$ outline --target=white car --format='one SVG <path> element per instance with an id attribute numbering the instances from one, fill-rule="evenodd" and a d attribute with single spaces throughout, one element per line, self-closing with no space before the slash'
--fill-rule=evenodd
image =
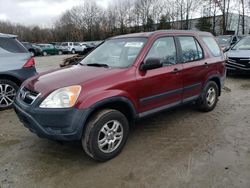
<path id="1" fill-rule="evenodd" d="M 79 44 L 81 43 L 75 42 L 63 42 L 59 48 L 61 50 L 62 50 L 63 53 L 69 53 L 73 54 L 78 53 L 83 51 L 83 47 Z"/>

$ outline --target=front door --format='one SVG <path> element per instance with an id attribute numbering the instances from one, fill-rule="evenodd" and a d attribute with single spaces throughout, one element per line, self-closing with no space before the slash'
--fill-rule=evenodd
<path id="1" fill-rule="evenodd" d="M 147 115 L 147 113 L 155 112 L 181 103 L 182 101 L 182 91 L 183 87 L 182 80 L 182 64 L 178 64 L 177 57 L 177 52 L 174 37 L 161 37 L 161 38 L 156 39 L 143 62 L 146 62 L 148 58 L 159 58 L 163 64 L 163 67 L 151 70 L 146 71 L 139 71 L 137 77 L 140 90 L 138 92 L 139 104 L 139 108 L 140 114 Z"/>

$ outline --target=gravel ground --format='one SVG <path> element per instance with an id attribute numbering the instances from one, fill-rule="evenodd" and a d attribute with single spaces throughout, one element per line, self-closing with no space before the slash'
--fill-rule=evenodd
<path id="1" fill-rule="evenodd" d="M 88 158 L 81 148 L 80 143 L 66 143 L 62 144 L 44 139 L 39 138 L 31 133 L 20 124 L 13 110 L 0 112 L 0 187 L 21 187 L 25 188 L 34 187 L 105 187 L 146 187 L 150 188 L 155 187 L 169 188 L 177 187 L 204 188 L 208 187 L 229 188 L 233 187 L 246 188 L 250 187 L 250 105 L 250 77 L 236 76 L 227 78 L 226 85 L 215 110 L 209 113 L 203 113 L 196 111 L 193 105 L 188 105 L 169 111 L 164 112 L 136 123 L 132 130 L 127 144 L 122 153 L 114 159 L 105 163 L 98 163 Z M 50 57 L 40 57 L 36 59 L 39 72 L 56 67 L 65 56 L 52 56 Z"/>

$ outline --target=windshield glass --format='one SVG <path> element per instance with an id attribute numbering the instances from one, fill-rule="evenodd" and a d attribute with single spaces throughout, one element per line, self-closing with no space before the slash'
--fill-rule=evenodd
<path id="1" fill-rule="evenodd" d="M 131 65 L 132 65 L 147 41 L 147 38 L 125 38 L 121 39 L 112 39 L 105 42 L 88 55 L 87 57 L 82 60 L 80 64 L 84 65 L 97 64 L 104 64 L 108 66 L 106 67 L 123 68 L 127 67 Z"/>
<path id="2" fill-rule="evenodd" d="M 231 36 L 220 36 L 216 37 L 216 38 L 220 46 L 226 45 L 230 44 L 231 38 Z"/>
<path id="3" fill-rule="evenodd" d="M 235 50 L 250 50 L 250 37 L 246 37 L 248 38 L 244 38 L 239 41 L 232 49 Z"/>

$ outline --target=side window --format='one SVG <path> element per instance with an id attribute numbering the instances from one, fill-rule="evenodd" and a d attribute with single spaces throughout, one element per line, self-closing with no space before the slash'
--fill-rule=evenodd
<path id="1" fill-rule="evenodd" d="M 182 58 L 184 62 L 189 62 L 199 60 L 203 58 L 203 52 L 201 47 L 199 43 L 198 43 L 194 37 L 188 37 L 184 36 L 182 37 L 178 37 L 179 39 L 182 51 Z"/>
<path id="2" fill-rule="evenodd" d="M 177 63 L 177 59 L 175 42 L 173 37 L 162 37 L 164 38 L 160 38 L 155 41 L 145 59 L 146 60 L 149 58 L 159 58 L 163 64 L 163 66 L 167 66 L 176 64 Z"/>
<path id="3" fill-rule="evenodd" d="M 203 36 L 202 39 L 206 45 L 209 49 L 212 54 L 212 55 L 216 57 L 221 56 L 221 52 L 220 48 L 214 38 L 209 36 Z"/>

